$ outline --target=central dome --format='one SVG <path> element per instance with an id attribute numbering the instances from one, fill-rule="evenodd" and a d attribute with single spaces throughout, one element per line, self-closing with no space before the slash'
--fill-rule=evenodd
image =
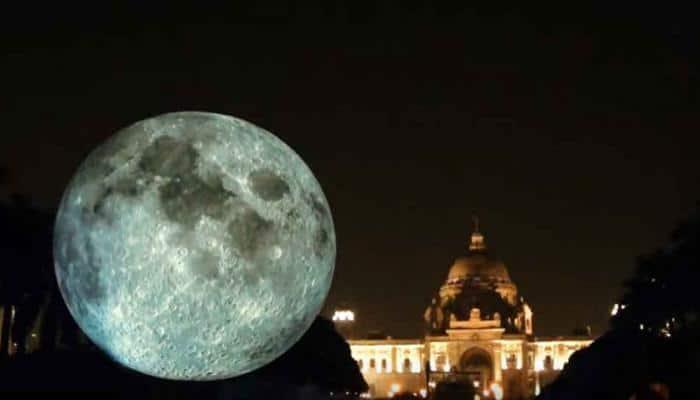
<path id="1" fill-rule="evenodd" d="M 447 278 L 440 291 L 443 303 L 452 301 L 451 299 L 467 296 L 474 304 L 479 303 L 478 299 L 472 301 L 472 297 L 483 297 L 482 292 L 495 292 L 507 303 L 513 305 L 517 304 L 517 288 L 511 280 L 509 273 L 504 263 L 496 258 L 491 257 L 487 252 L 484 236 L 478 230 L 478 226 L 476 226 L 470 237 L 468 254 L 455 259 L 447 274 Z"/>
<path id="2" fill-rule="evenodd" d="M 505 264 L 496 258 L 491 257 L 487 252 L 484 236 L 478 231 L 478 219 L 474 217 L 475 226 L 471 235 L 467 254 L 456 258 L 449 270 L 446 281 L 442 284 L 435 298 L 424 314 L 428 330 L 433 334 L 439 335 L 447 333 L 451 329 L 476 329 L 474 325 L 467 327 L 459 321 L 470 321 L 477 324 L 481 321 L 503 329 L 508 333 L 532 334 L 532 311 L 518 292 L 516 285 L 512 282 Z"/>
<path id="3" fill-rule="evenodd" d="M 470 238 L 469 251 L 468 255 L 459 257 L 455 260 L 448 273 L 447 283 L 455 283 L 467 280 L 474 280 L 486 282 L 507 283 L 511 283 L 510 277 L 504 263 L 498 260 L 488 257 L 486 251 L 486 247 L 483 235 L 478 230 L 478 224 Z"/>
<path id="4" fill-rule="evenodd" d="M 455 260 L 448 273 L 447 281 L 453 281 L 477 278 L 488 281 L 507 282 L 511 282 L 508 272 L 503 262 L 489 258 L 486 254 L 480 253 L 473 253 L 469 255 L 460 257 Z"/>

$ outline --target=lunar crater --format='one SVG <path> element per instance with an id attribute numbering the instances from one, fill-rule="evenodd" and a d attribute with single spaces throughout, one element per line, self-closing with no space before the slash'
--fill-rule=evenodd
<path id="1" fill-rule="evenodd" d="M 275 227 L 274 223 L 264 218 L 252 208 L 246 208 L 228 224 L 228 231 L 232 239 L 233 248 L 237 250 L 247 259 L 251 260 L 260 254 L 260 250 L 268 247 L 274 239 Z"/>
<path id="2" fill-rule="evenodd" d="M 202 180 L 196 176 L 189 174 L 171 179 L 158 188 L 164 212 L 171 221 L 193 227 L 204 214 L 215 219 L 222 219 L 226 212 L 225 202 L 232 196 L 220 186 L 218 187 L 208 185 Z"/>
<path id="3" fill-rule="evenodd" d="M 251 173 L 249 177 L 253 192 L 266 201 L 277 201 L 283 198 L 290 190 L 289 186 L 285 180 L 270 170 L 259 170 Z"/>
<path id="4" fill-rule="evenodd" d="M 140 159 L 139 166 L 142 170 L 155 175 L 171 177 L 191 173 L 197 165 L 198 153 L 191 144 L 183 141 L 177 140 L 169 136 L 160 136 L 150 145 L 145 149 Z"/>

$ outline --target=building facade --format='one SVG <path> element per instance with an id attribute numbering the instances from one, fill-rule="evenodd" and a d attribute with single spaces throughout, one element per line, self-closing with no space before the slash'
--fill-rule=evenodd
<path id="1" fill-rule="evenodd" d="M 425 396 L 442 381 L 458 381 L 474 386 L 479 398 L 525 399 L 537 394 L 541 388 L 553 380 L 566 363 L 573 352 L 590 344 L 592 340 L 589 333 L 570 337 L 536 338 L 533 334 L 533 312 L 511 280 L 505 264 L 489 255 L 482 235 L 476 226 L 471 236 L 467 255 L 457 258 L 449 270 L 445 281 L 425 311 L 426 334 L 423 338 L 407 340 L 389 339 L 349 340 L 352 354 L 370 387 L 364 397 L 385 398 L 406 392 Z"/>

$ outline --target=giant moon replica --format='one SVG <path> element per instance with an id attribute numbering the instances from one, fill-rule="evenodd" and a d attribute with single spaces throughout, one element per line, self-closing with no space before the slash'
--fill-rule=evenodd
<path id="1" fill-rule="evenodd" d="M 283 354 L 303 335 L 321 309 L 331 283 L 335 259 L 335 234 L 330 210 L 319 183 L 301 158 L 276 136 L 248 122 L 225 115 L 200 112 L 178 112 L 145 120 L 123 129 L 89 155 L 67 187 L 56 220 L 54 245 L 55 267 L 60 290 L 75 320 L 87 336 L 119 363 L 146 374 L 167 379 L 190 380 L 213 380 L 237 376 L 261 367 Z"/>

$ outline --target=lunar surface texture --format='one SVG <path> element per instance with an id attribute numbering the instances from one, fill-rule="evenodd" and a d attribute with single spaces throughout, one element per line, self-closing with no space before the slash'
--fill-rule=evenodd
<path id="1" fill-rule="evenodd" d="M 200 112 L 178 112 L 145 120 L 123 129 L 89 155 L 67 187 L 57 217 L 54 243 L 55 269 L 61 291 L 71 313 L 87 336 L 119 363 L 146 374 L 162 378 L 182 380 L 213 380 L 238 376 L 269 363 L 290 348 L 309 327 L 321 308 L 330 287 L 335 261 L 335 233 L 330 209 L 318 181 L 300 157 L 276 136 L 248 122 L 225 115 Z"/>

